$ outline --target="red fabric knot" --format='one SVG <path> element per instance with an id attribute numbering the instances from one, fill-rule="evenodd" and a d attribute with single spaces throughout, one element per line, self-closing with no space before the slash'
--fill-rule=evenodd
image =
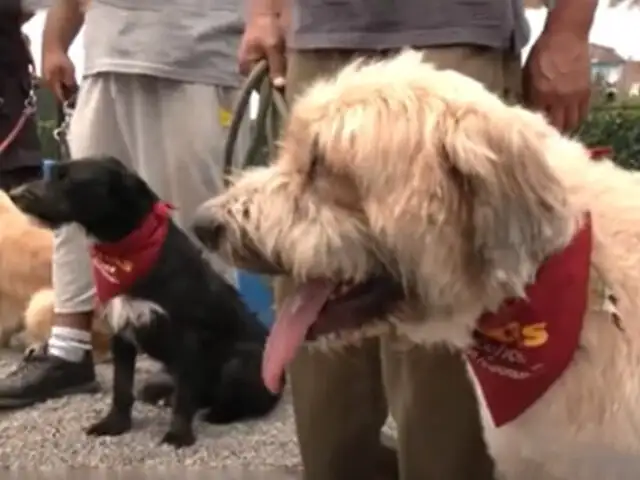
<path id="1" fill-rule="evenodd" d="M 612 147 L 606 146 L 597 146 L 589 149 L 590 156 L 594 160 L 600 160 L 604 158 L 609 158 L 613 156 L 614 152 Z"/>
<path id="2" fill-rule="evenodd" d="M 96 243 L 91 248 L 92 270 L 98 303 L 102 304 L 127 291 L 137 279 L 147 274 L 151 269 L 157 260 L 169 229 L 173 207 L 169 204 L 164 202 L 157 202 L 138 228 L 119 241 L 111 243 Z"/>
<path id="3" fill-rule="evenodd" d="M 583 225 L 566 248 L 549 257 L 538 270 L 534 283 L 526 287 L 526 298 L 508 300 L 494 313 L 485 313 L 479 319 L 474 335 L 474 344 L 466 353 L 468 361 L 482 391 L 485 402 L 497 427 L 512 421 L 523 413 L 547 391 L 568 367 L 578 346 L 588 302 L 590 264 L 592 245 L 591 219 L 588 214 Z"/>

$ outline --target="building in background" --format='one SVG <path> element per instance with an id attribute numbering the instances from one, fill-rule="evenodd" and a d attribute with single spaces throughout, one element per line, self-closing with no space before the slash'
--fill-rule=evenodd
<path id="1" fill-rule="evenodd" d="M 618 89 L 623 92 L 632 97 L 640 97 L 640 61 L 626 61 L 623 67 L 620 78 L 618 82 L 619 86 Z"/>
<path id="2" fill-rule="evenodd" d="M 625 98 L 640 95 L 640 62 L 624 58 L 613 48 L 592 43 L 590 46 L 590 52 L 592 83 L 595 91 L 611 99 L 616 98 Z"/>

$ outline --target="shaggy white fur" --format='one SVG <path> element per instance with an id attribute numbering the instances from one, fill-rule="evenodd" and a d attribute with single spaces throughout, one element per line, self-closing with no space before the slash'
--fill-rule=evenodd
<path id="1" fill-rule="evenodd" d="M 316 83 L 295 103 L 276 163 L 241 175 L 226 193 L 204 204 L 199 215 L 217 225 L 216 247 L 227 259 L 241 266 L 267 272 L 284 271 L 301 283 L 310 278 L 362 281 L 384 271 L 403 285 L 407 297 L 390 319 L 399 331 L 423 346 L 444 342 L 462 350 L 472 343 L 472 332 L 481 313 L 494 310 L 508 298 L 521 296 L 545 259 L 568 244 L 579 227 L 585 212 L 591 213 L 593 240 L 590 298 L 577 352 L 569 368 L 533 406 L 509 423 L 497 429 L 483 407 L 484 434 L 502 480 L 582 478 L 574 455 L 585 445 L 640 456 L 640 382 L 635 376 L 640 364 L 640 176 L 618 168 L 610 161 L 591 162 L 588 151 L 579 143 L 558 133 L 539 115 L 516 106 L 508 106 L 478 83 L 453 71 L 440 71 L 423 62 L 419 53 L 409 51 L 389 60 L 370 64 L 355 63 L 331 79 Z M 614 293 L 621 329 L 614 324 L 611 309 L 605 306 L 605 290 Z"/>

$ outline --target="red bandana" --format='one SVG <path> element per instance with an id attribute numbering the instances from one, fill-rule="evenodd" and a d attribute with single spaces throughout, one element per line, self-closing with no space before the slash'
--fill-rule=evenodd
<path id="1" fill-rule="evenodd" d="M 496 313 L 487 313 L 481 316 L 474 334 L 475 343 L 467 353 L 467 359 L 483 393 L 486 404 L 497 427 L 514 420 L 540 398 L 560 376 L 569 365 L 577 348 L 587 306 L 592 239 L 591 222 L 587 215 L 585 224 L 566 248 L 547 259 L 537 273 L 535 282 L 526 289 L 527 300 L 519 299 L 508 300 Z"/>
<path id="2" fill-rule="evenodd" d="M 172 207 L 166 203 L 158 202 L 139 227 L 120 241 L 112 243 L 98 243 L 93 245 L 91 249 L 92 269 L 98 302 L 103 304 L 130 288 L 137 279 L 149 272 L 157 259 L 167 234 L 170 221 L 170 211 Z"/>

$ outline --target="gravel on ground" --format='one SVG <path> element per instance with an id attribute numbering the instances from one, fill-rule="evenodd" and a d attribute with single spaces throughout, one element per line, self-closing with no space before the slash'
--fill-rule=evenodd
<path id="1" fill-rule="evenodd" d="M 173 469 L 179 469 L 182 473 L 172 478 L 184 477 L 185 467 L 206 471 L 264 472 L 260 475 L 223 477 L 227 478 L 278 479 L 298 478 L 300 462 L 294 427 L 290 397 L 288 393 L 277 409 L 265 419 L 226 426 L 214 426 L 201 421 L 196 422 L 197 444 L 179 451 L 158 443 L 169 423 L 168 408 L 150 406 L 137 402 L 134 407 L 134 426 L 132 431 L 118 437 L 89 438 L 82 430 L 107 411 L 109 404 L 109 389 L 112 373 L 111 365 L 99 365 L 97 369 L 103 392 L 92 395 L 78 395 L 52 400 L 27 409 L 0 412 L 0 470 L 91 468 L 120 469 L 131 468 L 149 470 L 157 469 L 165 472 L 161 477 Z M 5 375 L 14 367 L 20 356 L 2 351 L 0 355 L 0 378 Z M 138 367 L 137 382 L 142 382 L 156 366 L 147 360 L 141 360 Z M 215 475 L 216 479 L 222 480 L 222 476 Z M 133 475 L 131 479 L 144 478 Z M 160 478 L 154 474 L 151 478 Z"/>

